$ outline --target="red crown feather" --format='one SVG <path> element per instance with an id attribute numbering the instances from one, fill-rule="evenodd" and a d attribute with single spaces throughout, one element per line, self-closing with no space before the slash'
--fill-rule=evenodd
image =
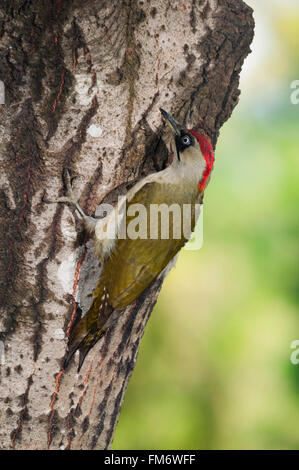
<path id="1" fill-rule="evenodd" d="M 198 188 L 201 193 L 205 188 L 208 179 L 211 172 L 213 168 L 214 160 L 214 151 L 212 146 L 210 142 L 207 138 L 193 130 L 188 130 L 197 140 L 200 146 L 201 150 L 206 162 L 206 168 L 203 173 L 203 176 L 201 180 L 198 184 Z"/>

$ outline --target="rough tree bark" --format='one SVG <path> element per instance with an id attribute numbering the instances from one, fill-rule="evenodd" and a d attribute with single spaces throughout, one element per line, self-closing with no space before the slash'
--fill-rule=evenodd
<path id="1" fill-rule="evenodd" d="M 5 104 L 1 106 L 0 136 L 1 174 L 0 210 L 2 234 L 0 239 L 1 261 L 1 316 L 0 329 L 1 335 L 0 448 L 5 449 L 104 449 L 110 446 L 128 381 L 134 367 L 141 337 L 161 286 L 162 280 L 156 281 L 135 304 L 127 308 L 89 355 L 80 374 L 75 373 L 77 358 L 66 372 L 61 369 L 61 361 L 65 353 L 69 328 L 76 312 L 76 302 L 87 304 L 99 270 L 92 253 L 92 242 L 80 238 L 81 226 L 70 207 L 46 202 L 64 194 L 62 173 L 67 167 L 74 176 L 82 207 L 91 215 L 102 200 L 111 201 L 128 188 L 128 184 L 150 172 L 162 169 L 167 157 L 167 149 L 161 137 L 163 126 L 158 107 L 163 107 L 186 124 L 205 128 L 215 146 L 220 127 L 229 117 L 238 100 L 239 74 L 253 36 L 252 10 L 240 0 L 85 0 L 2 0 L 0 7 L 0 79 L 5 83 Z"/>

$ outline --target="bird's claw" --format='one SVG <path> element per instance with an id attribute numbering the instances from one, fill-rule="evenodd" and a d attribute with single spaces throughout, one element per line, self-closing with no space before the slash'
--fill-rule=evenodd
<path id="1" fill-rule="evenodd" d="M 72 186 L 71 179 L 69 171 L 66 168 L 64 171 L 64 177 L 66 185 L 67 192 L 67 196 L 60 197 L 55 200 L 49 200 L 46 202 L 51 203 L 68 203 L 74 206 L 82 217 L 84 218 L 88 217 L 86 215 L 78 203 L 78 199 L 75 194 Z"/>
<path id="2" fill-rule="evenodd" d="M 77 202 L 77 198 L 75 196 L 72 185 L 70 174 L 68 170 L 66 168 L 64 171 L 64 177 L 66 185 L 68 198 L 71 200 L 76 200 Z"/>
<path id="3" fill-rule="evenodd" d="M 75 194 L 73 189 L 70 174 L 69 172 L 66 168 L 64 171 L 65 184 L 66 182 L 67 196 L 65 197 L 59 198 L 59 202 L 68 202 L 76 206 L 78 201 L 78 199 Z"/>

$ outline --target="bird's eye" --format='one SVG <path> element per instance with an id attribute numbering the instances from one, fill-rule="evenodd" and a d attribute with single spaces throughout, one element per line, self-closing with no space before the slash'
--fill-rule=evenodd
<path id="1" fill-rule="evenodd" d="M 190 136 L 188 135 L 184 135 L 181 140 L 183 145 L 186 146 L 190 146 L 192 142 Z"/>

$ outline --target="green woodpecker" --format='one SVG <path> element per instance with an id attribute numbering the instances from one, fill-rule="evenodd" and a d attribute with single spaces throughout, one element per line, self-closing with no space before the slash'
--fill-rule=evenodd
<path id="1" fill-rule="evenodd" d="M 214 161 L 214 151 L 208 139 L 193 130 L 188 130 L 178 124 L 170 114 L 161 109 L 161 113 L 171 129 L 174 136 L 176 152 L 171 165 L 159 172 L 149 175 L 137 183 L 104 219 L 94 219 L 85 215 L 74 197 L 68 175 L 68 185 L 69 197 L 62 198 L 57 202 L 72 202 L 83 218 L 87 228 L 94 235 L 96 255 L 102 260 L 102 271 L 96 288 L 93 294 L 93 303 L 81 320 L 75 324 L 71 332 L 64 368 L 66 367 L 76 350 L 80 351 L 78 372 L 88 352 L 101 337 L 107 328 L 109 319 L 114 311 L 123 309 L 136 300 L 142 293 L 162 272 L 187 241 L 194 227 L 199 214 L 195 209 L 202 199 L 204 191 L 209 181 Z M 158 230 L 158 236 L 151 237 L 149 219 L 147 219 L 146 237 L 120 237 L 115 231 L 116 213 L 122 210 L 125 202 L 126 206 L 124 221 L 127 229 L 133 218 L 135 204 L 141 204 L 150 215 L 152 206 L 164 204 L 170 207 L 174 204 L 180 208 L 187 206 L 191 207 L 191 226 L 187 234 L 180 228 L 179 237 L 173 228 L 167 239 L 161 233 L 161 225 Z M 178 222 L 172 214 L 173 226 Z M 111 236 L 111 226 L 114 232 L 115 236 Z M 110 237 L 106 236 L 110 229 Z"/>

